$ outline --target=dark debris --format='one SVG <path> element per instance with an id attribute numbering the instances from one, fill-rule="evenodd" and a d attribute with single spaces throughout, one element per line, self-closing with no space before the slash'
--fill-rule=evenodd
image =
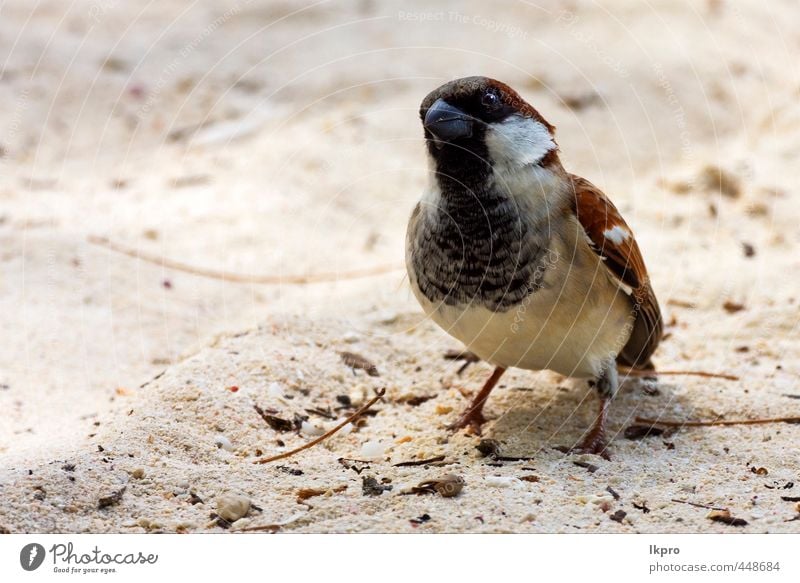
<path id="1" fill-rule="evenodd" d="M 364 370 L 369 376 L 376 377 L 380 376 L 376 365 L 366 358 L 358 354 L 346 351 L 339 352 L 339 353 L 345 365 L 349 366 L 355 372 L 356 369 Z"/>
<path id="2" fill-rule="evenodd" d="M 271 428 L 276 431 L 283 432 L 292 431 L 296 426 L 295 421 L 282 418 L 270 414 L 257 405 L 254 404 L 254 409 Z"/>
<path id="3" fill-rule="evenodd" d="M 126 486 L 123 486 L 122 488 L 114 492 L 107 496 L 101 497 L 98 501 L 98 508 L 101 509 L 119 504 L 126 490 Z"/>
<path id="4" fill-rule="evenodd" d="M 631 440 L 638 440 L 646 437 L 664 435 L 664 429 L 659 427 L 653 426 L 633 424 L 624 429 L 624 438 Z"/>
<path id="5" fill-rule="evenodd" d="M 612 520 L 616 522 L 621 523 L 627 515 L 625 511 L 620 509 L 615 512 L 611 515 L 608 517 Z"/>
<path id="6" fill-rule="evenodd" d="M 365 496 L 380 496 L 385 491 L 392 490 L 393 486 L 380 484 L 374 476 L 364 476 L 362 479 L 362 494 Z"/>

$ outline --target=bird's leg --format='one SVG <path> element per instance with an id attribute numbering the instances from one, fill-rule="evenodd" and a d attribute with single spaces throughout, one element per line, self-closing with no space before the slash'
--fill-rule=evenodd
<path id="1" fill-rule="evenodd" d="M 502 367 L 496 367 L 492 374 L 486 382 L 480 391 L 467 408 L 460 416 L 456 422 L 449 426 L 449 429 L 454 430 L 470 427 L 475 434 L 481 435 L 481 427 L 486 420 L 482 412 L 483 407 L 491 392 L 506 369 Z"/>
<path id="2" fill-rule="evenodd" d="M 600 400 L 600 408 L 594 423 L 579 445 L 572 450 L 574 451 L 599 455 L 606 459 L 610 459 L 606 438 L 605 427 L 608 410 L 619 385 L 616 363 L 612 361 L 597 380 L 596 386 Z"/>

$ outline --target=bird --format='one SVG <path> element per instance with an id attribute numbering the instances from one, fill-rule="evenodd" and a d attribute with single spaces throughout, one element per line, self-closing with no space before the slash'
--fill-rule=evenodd
<path id="1" fill-rule="evenodd" d="M 495 369 L 475 397 L 450 428 L 456 430 L 467 428 L 479 436 L 485 420 L 482 407 L 506 369 L 551 370 L 569 378 L 587 379 L 599 395 L 599 409 L 594 421 L 571 450 L 609 457 L 606 424 L 610 405 L 620 386 L 618 364 L 645 375 L 656 370 L 651 358 L 664 334 L 661 311 L 634 234 L 610 199 L 590 181 L 566 171 L 561 163 L 553 126 L 511 87 L 494 79 L 477 75 L 449 81 L 426 95 L 420 106 L 429 170 L 429 180 L 408 221 L 404 257 L 411 287 L 426 316 Z"/>

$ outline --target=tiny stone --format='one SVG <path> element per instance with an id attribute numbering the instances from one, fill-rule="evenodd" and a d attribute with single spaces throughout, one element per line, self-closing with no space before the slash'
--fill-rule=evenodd
<path id="1" fill-rule="evenodd" d="M 435 490 L 443 497 L 448 498 L 457 496 L 462 490 L 465 482 L 462 477 L 452 474 L 447 474 L 436 482 L 434 486 Z"/>
<path id="2" fill-rule="evenodd" d="M 378 314 L 378 322 L 381 324 L 387 325 L 395 323 L 398 319 L 398 313 L 391 311 L 385 311 Z"/>
<path id="3" fill-rule="evenodd" d="M 229 522 L 234 522 L 245 516 L 249 512 L 251 505 L 250 499 L 242 495 L 238 495 L 233 493 L 225 493 L 216 498 L 217 515 L 221 518 Z"/>
<path id="4" fill-rule="evenodd" d="M 274 382 L 269 385 L 268 390 L 268 394 L 272 397 L 277 398 L 281 398 L 284 396 L 284 392 L 283 388 L 281 384 L 276 382 Z"/>
<path id="5" fill-rule="evenodd" d="M 301 425 L 301 433 L 307 436 L 314 437 L 323 435 L 325 432 L 325 430 L 310 423 L 304 420 Z"/>
<path id="6" fill-rule="evenodd" d="M 217 447 L 225 450 L 231 453 L 235 449 L 233 445 L 229 439 L 223 435 L 217 435 L 215 438 L 215 443 Z"/>
<path id="7" fill-rule="evenodd" d="M 496 440 L 488 439 L 481 439 L 479 443 L 476 448 L 484 458 L 488 456 L 493 457 L 499 455 L 499 451 L 500 445 Z"/>
<path id="8" fill-rule="evenodd" d="M 364 443 L 360 451 L 360 457 L 368 459 L 381 457 L 385 451 L 385 446 L 381 442 L 377 441 L 369 441 Z"/>
<path id="9" fill-rule="evenodd" d="M 506 488 L 518 484 L 522 482 L 515 477 L 493 476 L 486 476 L 485 481 L 487 486 Z"/>

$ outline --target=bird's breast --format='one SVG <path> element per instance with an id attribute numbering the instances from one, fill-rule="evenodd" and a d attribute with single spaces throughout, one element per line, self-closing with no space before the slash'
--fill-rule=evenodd
<path id="1" fill-rule="evenodd" d="M 451 203 L 432 209 L 423 209 L 409 233 L 409 249 L 408 268 L 414 284 L 422 296 L 434 304 L 457 305 L 467 304 L 484 307 L 494 312 L 504 312 L 540 289 L 545 283 L 549 237 L 530 223 L 522 209 L 510 198 L 488 197 L 478 203 L 460 205 Z"/>

